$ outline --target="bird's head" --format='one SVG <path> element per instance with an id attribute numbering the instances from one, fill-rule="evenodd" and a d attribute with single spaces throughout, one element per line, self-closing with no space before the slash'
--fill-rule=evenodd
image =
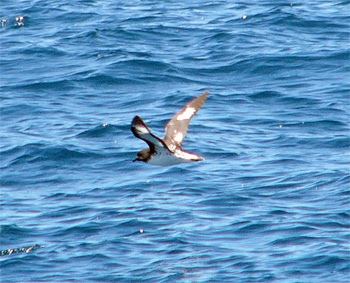
<path id="1" fill-rule="evenodd" d="M 150 158 L 150 149 L 145 149 L 141 151 L 137 154 L 137 158 L 133 160 L 133 162 L 138 161 L 147 162 Z"/>

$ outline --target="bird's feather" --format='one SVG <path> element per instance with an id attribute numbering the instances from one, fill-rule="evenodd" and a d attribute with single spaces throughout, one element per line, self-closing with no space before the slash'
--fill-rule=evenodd
<path id="1" fill-rule="evenodd" d="M 165 128 L 165 136 L 164 141 L 167 146 L 172 150 L 177 147 L 182 147 L 182 143 L 186 135 L 190 121 L 202 106 L 207 99 L 209 92 L 205 92 L 200 96 L 194 99 L 190 102 L 177 114 L 168 122 Z"/>

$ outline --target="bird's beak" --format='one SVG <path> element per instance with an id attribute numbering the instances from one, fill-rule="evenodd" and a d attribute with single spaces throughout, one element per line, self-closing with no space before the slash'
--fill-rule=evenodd
<path id="1" fill-rule="evenodd" d="M 135 159 L 132 161 L 135 162 L 139 160 Z"/>

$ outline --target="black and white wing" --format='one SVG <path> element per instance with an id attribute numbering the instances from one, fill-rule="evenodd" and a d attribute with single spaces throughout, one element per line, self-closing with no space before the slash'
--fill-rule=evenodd
<path id="1" fill-rule="evenodd" d="M 194 99 L 190 102 L 177 114 L 168 122 L 165 128 L 165 134 L 164 143 L 168 146 L 170 150 L 174 150 L 174 148 L 179 147 L 181 148 L 182 144 L 187 132 L 190 121 L 206 101 L 209 94 L 209 92 L 205 92 L 200 96 Z"/>
<path id="2" fill-rule="evenodd" d="M 146 142 L 150 148 L 152 154 L 153 153 L 158 151 L 158 149 L 162 149 L 166 148 L 166 146 L 163 141 L 154 135 L 153 135 L 149 129 L 143 121 L 139 116 L 135 116 L 132 122 L 131 126 L 131 130 L 135 136 L 136 137 Z"/>

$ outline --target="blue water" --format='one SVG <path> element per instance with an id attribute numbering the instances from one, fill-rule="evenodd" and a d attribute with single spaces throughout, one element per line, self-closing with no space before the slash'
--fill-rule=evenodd
<path id="1" fill-rule="evenodd" d="M 0 257 L 2 282 L 350 282 L 350 199 L 349 195 L 350 155 L 350 86 L 349 1 L 257 1 L 253 3 L 226 1 L 78 1 L 20 1 L 2 1 L 0 16 L 3 21 L 0 29 L 1 87 L 1 215 L 1 250 L 39 245 L 40 249 Z M 183 149 L 205 156 L 206 161 L 163 168 L 132 162 L 137 152 L 148 146 L 130 132 L 130 122 L 135 115 L 141 116 L 154 133 L 162 137 L 165 123 L 189 101 L 207 89 L 211 92 L 208 100 L 192 121 Z"/>

